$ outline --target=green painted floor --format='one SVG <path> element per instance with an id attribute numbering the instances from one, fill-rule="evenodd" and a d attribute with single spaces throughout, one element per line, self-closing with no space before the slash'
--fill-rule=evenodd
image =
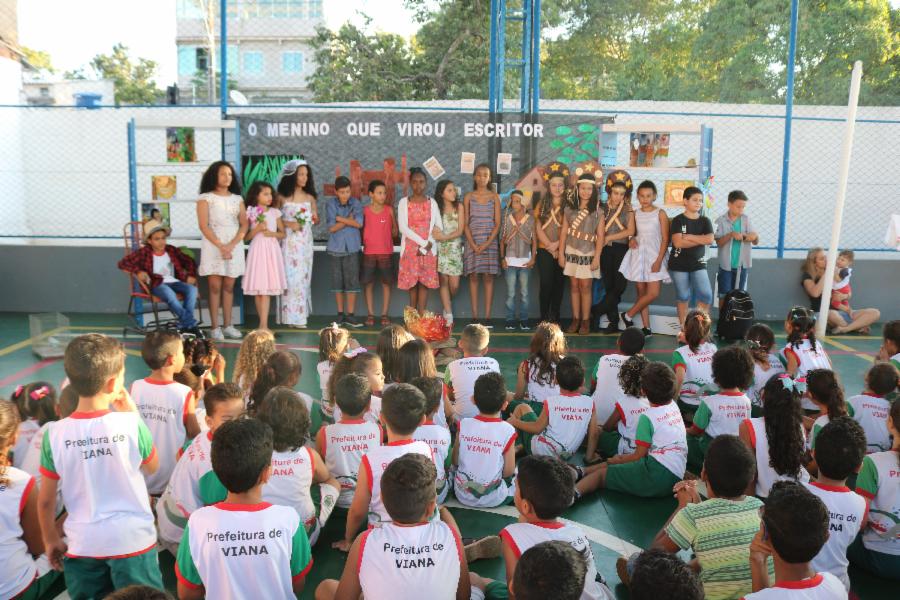
<path id="1" fill-rule="evenodd" d="M 569 510 L 565 517 L 640 547 L 647 547 L 675 507 L 674 499 L 645 500 L 605 490 L 581 502 Z M 32 353 L 27 315 L 19 313 L 0 313 L 0 396 L 8 397 L 16 385 L 40 378 L 57 385 L 65 377 L 60 360 L 42 360 Z M 826 347 L 848 395 L 861 392 L 863 385 L 863 377 L 880 345 L 880 328 L 868 336 L 843 336 L 826 340 Z M 315 564 L 301 598 L 312 598 L 312 592 L 322 578 L 339 578 L 346 556 L 330 548 L 331 543 L 343 536 L 343 520 L 337 511 L 324 530 L 313 552 Z M 317 398 L 319 392 L 315 369 L 318 339 L 315 328 L 307 331 L 277 330 L 277 341 L 280 347 L 299 351 L 304 369 L 297 388 Z M 507 332 L 499 326 L 492 334 L 490 354 L 498 360 L 510 387 L 514 386 L 517 365 L 526 354 L 531 333 L 527 332 Z M 465 537 L 495 534 L 514 518 L 502 515 L 453 507 L 453 512 Z M 581 357 L 589 371 L 593 371 L 599 354 L 615 348 L 615 335 L 590 335 L 569 337 L 570 349 Z M 124 318 L 116 315 L 69 314 L 71 333 L 93 331 L 121 337 Z M 892 597 L 892 584 L 852 568 L 850 572 L 854 592 L 863 600 Z M 627 590 L 619 584 L 614 567 L 618 552 L 603 545 L 592 543 L 598 569 L 609 582 L 619 598 L 628 598 Z M 126 363 L 126 382 L 145 376 L 148 370 L 138 355 L 140 337 L 131 335 L 125 339 L 128 355 Z M 668 361 L 675 344 L 674 337 L 654 336 L 649 340 L 645 350 L 651 359 Z M 473 562 L 471 569 L 483 576 L 501 579 L 505 577 L 502 559 Z M 161 552 L 160 559 L 167 587 L 174 592 L 173 558 L 166 552 Z M 364 347 L 374 344 L 377 328 L 357 330 L 354 335 Z M 226 343 L 220 350 L 229 363 L 229 372 L 238 350 L 238 343 Z M 315 430 L 320 425 L 317 412 L 313 418 Z M 781 328 L 781 324 L 769 323 L 777 333 Z M 615 540 L 605 543 L 615 547 Z M 777 343 L 784 344 L 782 335 Z"/>

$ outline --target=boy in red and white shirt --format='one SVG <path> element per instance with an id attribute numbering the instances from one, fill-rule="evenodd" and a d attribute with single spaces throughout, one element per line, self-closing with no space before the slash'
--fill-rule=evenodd
<path id="1" fill-rule="evenodd" d="M 427 443 L 431 448 L 434 454 L 435 465 L 437 469 L 436 484 L 437 501 L 439 505 L 445 502 L 450 488 L 448 477 L 451 465 L 451 458 L 450 453 L 452 445 L 451 435 L 448 428 L 435 423 L 434 419 L 440 408 L 443 398 L 443 385 L 440 379 L 436 377 L 417 377 L 410 382 L 424 393 L 426 400 L 426 421 L 416 429 L 413 435 L 413 439 Z"/>
<path id="2" fill-rule="evenodd" d="M 370 408 L 371 390 L 367 378 L 357 373 L 348 373 L 335 383 L 335 403 L 341 414 L 341 418 L 333 424 L 321 426 L 316 435 L 316 446 L 329 471 L 339 484 L 339 495 L 336 503 L 338 507 L 349 508 L 352 502 L 357 483 L 362 456 L 382 444 L 383 432 L 380 424 L 369 421 L 364 418 Z"/>
<path id="3" fill-rule="evenodd" d="M 887 420 L 890 409 L 891 403 L 886 397 L 898 387 L 898 370 L 891 363 L 878 363 L 871 367 L 866 375 L 866 388 L 862 394 L 851 397 L 847 401 L 847 409 L 850 416 L 861 425 L 866 435 L 868 453 L 886 451 L 891 448 L 891 441 L 887 425 Z"/>
<path id="4" fill-rule="evenodd" d="M 584 368 L 580 360 L 574 356 L 567 356 L 559 361 L 556 370 L 556 378 L 560 388 L 560 395 L 548 398 L 544 402 L 543 409 L 539 415 L 535 414 L 527 403 L 520 404 L 507 422 L 523 433 L 523 444 L 532 454 L 546 456 L 556 456 L 566 460 L 574 454 L 584 440 L 589 430 L 597 428 L 593 399 L 578 392 L 584 384 Z"/>
<path id="5" fill-rule="evenodd" d="M 829 512 L 829 534 L 826 543 L 811 563 L 816 572 L 829 572 L 841 580 L 846 590 L 850 591 L 850 581 L 847 570 L 849 563 L 847 551 L 867 522 L 868 508 L 865 498 L 846 487 L 846 479 L 860 468 L 865 456 L 866 440 L 864 430 L 849 417 L 843 416 L 828 423 L 818 434 L 816 447 L 813 452 L 818 468 L 818 477 L 816 481 L 802 484 L 824 502 Z"/>
<path id="6" fill-rule="evenodd" d="M 754 592 L 745 596 L 746 600 L 788 599 L 793 600 L 846 600 L 847 592 L 840 580 L 829 572 L 816 572 L 811 563 L 823 548 L 829 535 L 829 518 L 828 509 L 822 500 L 805 488 L 802 484 L 792 481 L 778 481 L 773 486 L 765 501 L 760 529 L 750 546 L 750 564 Z M 770 587 L 767 563 L 769 556 L 773 557 L 776 582 Z"/>
<path id="7" fill-rule="evenodd" d="M 445 371 L 445 383 L 448 388 L 448 395 L 453 407 L 454 417 L 457 422 L 464 418 L 471 418 L 478 415 L 479 411 L 473 400 L 475 381 L 482 375 L 489 372 L 500 373 L 500 367 L 496 359 L 485 355 L 488 351 L 490 336 L 489 330 L 483 325 L 476 323 L 471 323 L 464 328 L 458 344 L 463 353 L 464 357 L 450 362 Z"/>
<path id="8" fill-rule="evenodd" d="M 208 430 L 196 436 L 180 457 L 165 490 L 156 505 L 160 544 L 175 556 L 190 515 L 201 507 L 225 500 L 227 492 L 213 471 L 211 460 L 211 443 L 216 431 L 226 422 L 236 419 L 244 412 L 243 392 L 238 384 L 227 382 L 214 385 L 204 393 L 205 420 Z"/>
<path id="9" fill-rule="evenodd" d="M 146 426 L 150 431 L 159 454 L 160 467 L 153 475 L 145 475 L 148 491 L 154 497 L 162 494 L 175 467 L 179 451 L 184 446 L 186 438 L 191 440 L 201 432 L 196 416 L 196 399 L 190 387 L 174 381 L 174 375 L 183 369 L 185 362 L 182 340 L 179 334 L 171 331 L 155 331 L 146 335 L 141 348 L 142 358 L 151 370 L 150 376 L 133 382 L 130 393 Z"/>
<path id="10" fill-rule="evenodd" d="M 472 418 L 465 418 L 459 422 L 457 442 L 453 449 L 453 463 L 456 467 L 454 478 L 454 491 L 457 498 L 462 504 L 472 507 L 494 507 L 511 503 L 514 492 L 515 454 L 515 442 L 517 435 L 514 427 L 501 419 L 501 411 L 507 406 L 507 391 L 504 379 L 500 373 L 489 372 L 480 376 L 475 383 L 473 397 L 480 414 Z"/>
<path id="11" fill-rule="evenodd" d="M 157 536 L 146 487 L 141 471 L 152 474 L 158 467 L 159 461 L 150 432 L 141 419 L 133 402 L 123 386 L 125 354 L 119 342 L 98 333 L 76 337 L 66 348 L 64 366 L 71 385 L 79 394 L 78 408 L 69 417 L 52 423 L 44 434 L 41 463 L 42 482 L 39 492 L 39 516 L 45 551 L 53 567 L 62 571 L 64 555 L 67 590 L 72 598 L 103 597 L 117 587 L 140 584 L 163 589 L 156 549 Z M 58 487 L 68 513 L 65 525 L 66 539 L 62 539 L 55 523 Z"/>
<path id="12" fill-rule="evenodd" d="M 605 423 L 614 412 L 616 404 L 624 394 L 623 390 L 619 382 L 619 372 L 624 363 L 632 356 L 640 354 L 644 347 L 645 337 L 640 329 L 632 326 L 625 329 L 619 336 L 616 343 L 616 352 L 603 355 L 598 361 L 595 373 L 593 377 L 593 392 L 592 396 L 598 423 Z"/>
<path id="13" fill-rule="evenodd" d="M 382 495 L 390 520 L 380 527 L 372 528 L 358 536 L 351 546 L 340 581 L 331 579 L 323 581 L 316 591 L 316 599 L 323 600 L 337 598 L 390 598 L 394 600 L 418 600 L 425 597 L 441 600 L 468 600 L 471 592 L 470 580 L 459 531 L 453 518 L 445 507 L 440 509 L 440 520 L 432 519 L 436 509 L 435 484 L 436 470 L 432 461 L 420 454 L 407 454 L 397 458 L 385 469 L 380 482 Z"/>
<path id="14" fill-rule="evenodd" d="M 273 448 L 273 435 L 270 427 L 258 419 L 239 419 L 223 424 L 217 431 L 211 447 L 213 469 L 228 491 L 225 501 L 199 509 L 191 515 L 180 545 L 175 569 L 179 598 L 183 600 L 206 598 L 237 600 L 248 598 L 292 600 L 302 591 L 306 577 L 313 564 L 310 547 L 304 527 L 297 512 L 292 507 L 272 505 L 262 500 L 262 489 L 270 477 Z"/>
<path id="15" fill-rule="evenodd" d="M 598 575 L 590 544 L 584 532 L 578 526 L 559 520 L 560 515 L 571 505 L 574 494 L 574 481 L 570 467 L 556 457 L 542 456 L 528 456 L 521 460 L 518 466 L 515 500 L 515 505 L 520 515 L 519 522 L 506 526 L 500 533 L 502 544 L 502 553 L 505 561 L 507 585 L 511 582 L 518 562 L 524 552 L 539 543 L 549 541 L 563 541 L 569 544 L 586 559 L 587 568 L 581 600 L 613 599 L 614 595 Z"/>
<path id="16" fill-rule="evenodd" d="M 381 418 L 387 432 L 388 444 L 374 448 L 364 455 L 361 462 L 357 484 L 352 503 L 348 512 L 344 539 L 334 543 L 334 547 L 346 552 L 351 546 L 358 531 L 366 520 L 370 527 L 390 522 L 391 518 L 383 503 L 381 489 L 381 478 L 388 465 L 397 458 L 406 454 L 418 453 L 434 461 L 432 449 L 424 442 L 412 440 L 412 434 L 425 420 L 425 398 L 421 391 L 409 384 L 394 384 L 386 389 L 383 396 Z"/>
<path id="17" fill-rule="evenodd" d="M 650 403 L 643 395 L 640 379 L 644 369 L 650 363 L 644 355 L 635 355 L 628 358 L 621 366 L 618 372 L 618 384 L 623 393 L 615 403 L 614 411 L 608 417 L 601 427 L 600 416 L 595 411 L 597 427 L 589 429 L 585 461 L 589 464 L 597 462 L 603 458 L 610 458 L 614 456 L 632 454 L 636 449 L 635 437 L 637 428 L 638 417 L 650 408 Z"/>

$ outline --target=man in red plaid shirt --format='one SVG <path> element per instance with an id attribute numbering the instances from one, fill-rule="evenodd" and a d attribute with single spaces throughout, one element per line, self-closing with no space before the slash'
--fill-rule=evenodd
<path id="1" fill-rule="evenodd" d="M 144 246 L 119 261 L 118 268 L 133 273 L 150 288 L 152 294 L 165 301 L 171 312 L 177 317 L 179 330 L 201 336 L 197 321 L 194 315 L 198 294 L 195 261 L 173 245 L 166 244 L 170 230 L 158 221 L 150 220 L 144 226 Z M 183 300 L 179 300 L 177 294 L 183 295 Z"/>

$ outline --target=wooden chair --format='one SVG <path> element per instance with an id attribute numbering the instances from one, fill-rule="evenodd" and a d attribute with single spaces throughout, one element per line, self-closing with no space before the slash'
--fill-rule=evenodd
<path id="1" fill-rule="evenodd" d="M 127 311 L 130 323 L 123 328 L 123 338 L 130 332 L 143 335 L 153 330 L 164 328 L 177 329 L 177 318 L 160 319 L 160 311 L 168 308 L 167 304 L 160 298 L 152 294 L 149 286 L 139 279 L 134 273 L 123 271 L 129 278 L 129 299 Z M 139 221 L 131 221 L 123 227 L 124 252 L 126 256 L 144 246 L 143 235 L 143 223 Z M 198 325 L 203 323 L 203 312 L 201 298 L 198 291 L 198 296 L 196 306 L 198 313 Z M 152 313 L 153 319 L 148 322 L 147 317 Z M 180 301 L 184 299 L 182 294 L 177 294 Z M 148 310 L 146 302 L 151 306 Z"/>

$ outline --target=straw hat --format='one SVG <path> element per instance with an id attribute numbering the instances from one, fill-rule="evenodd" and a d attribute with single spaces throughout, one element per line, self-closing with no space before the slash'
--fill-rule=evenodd
<path id="1" fill-rule="evenodd" d="M 144 223 L 143 227 L 144 237 L 143 235 L 144 242 L 148 242 L 151 236 L 158 231 L 165 231 L 167 237 L 171 234 L 171 229 L 158 220 L 152 219 Z"/>

